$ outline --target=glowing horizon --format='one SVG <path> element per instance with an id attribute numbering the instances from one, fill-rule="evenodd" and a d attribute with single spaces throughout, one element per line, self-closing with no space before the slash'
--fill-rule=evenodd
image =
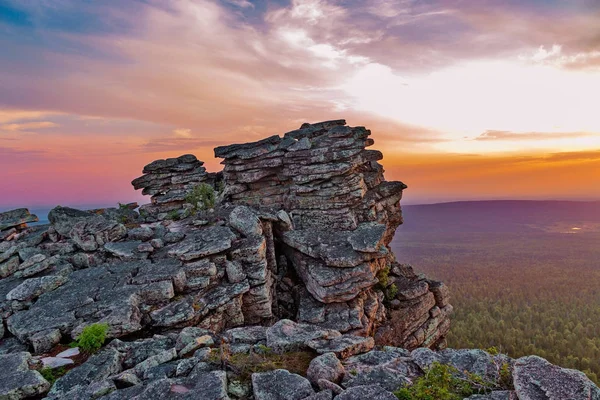
<path id="1" fill-rule="evenodd" d="M 526 1 L 512 4 L 494 0 L 484 7 L 475 3 L 372 0 L 367 2 L 324 0 L 263 1 L 227 0 L 110 1 L 84 4 L 67 0 L 57 0 L 51 4 L 7 1 L 0 9 L 0 117 L 0 207 L 69 204 L 115 204 L 120 201 L 149 201 L 131 188 L 130 181 L 140 175 L 142 167 L 155 159 L 192 153 L 205 162 L 209 172 L 221 169 L 211 150 L 219 145 L 252 141 L 298 128 L 301 123 L 343 118 L 352 126 L 362 125 L 372 130 L 376 148 L 383 151 L 387 178 L 405 182 L 409 187 L 405 194 L 405 204 L 476 199 L 600 199 L 600 149 L 600 120 L 595 99 L 600 89 L 600 41 L 594 33 L 600 23 L 600 6 L 584 0 L 565 2 Z"/>

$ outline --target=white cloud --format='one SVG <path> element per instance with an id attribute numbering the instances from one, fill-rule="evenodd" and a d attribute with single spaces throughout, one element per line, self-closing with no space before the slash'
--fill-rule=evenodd
<path id="1" fill-rule="evenodd" d="M 177 129 L 173 130 L 174 135 L 181 138 L 191 138 L 192 136 L 192 134 L 191 129 Z"/>

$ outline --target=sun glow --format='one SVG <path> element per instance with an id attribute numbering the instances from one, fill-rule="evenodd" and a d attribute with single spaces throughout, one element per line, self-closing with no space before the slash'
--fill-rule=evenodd
<path id="1" fill-rule="evenodd" d="M 544 144 L 548 148 L 567 149 L 580 149 L 600 147 L 600 120 L 597 116 L 595 96 L 600 90 L 600 73 L 562 70 L 551 66 L 520 62 L 482 61 L 461 64 L 422 76 L 400 76 L 393 73 L 390 67 L 379 64 L 369 64 L 359 70 L 344 86 L 345 91 L 353 97 L 357 108 L 397 120 L 443 132 L 447 140 L 461 140 L 460 149 L 454 143 L 441 143 L 442 148 L 453 151 L 484 151 L 491 148 L 502 151 L 516 150 L 530 144 L 522 141 L 500 143 L 470 142 L 466 148 L 463 139 L 473 139 L 490 129 L 518 133 L 542 132 L 547 133 L 574 133 L 585 132 L 593 134 L 575 138 L 548 138 Z M 531 142 L 539 144 L 539 139 Z"/>

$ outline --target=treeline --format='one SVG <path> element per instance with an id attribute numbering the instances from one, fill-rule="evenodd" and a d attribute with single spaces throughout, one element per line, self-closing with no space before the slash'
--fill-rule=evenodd
<path id="1" fill-rule="evenodd" d="M 444 281 L 450 288 L 455 309 L 448 345 L 455 348 L 484 348 L 495 346 L 513 357 L 536 354 L 555 364 L 584 371 L 591 379 L 598 383 L 600 375 L 600 245 L 600 234 L 574 235 L 549 234 L 465 233 L 458 234 L 438 233 L 404 233 L 398 232 L 395 247 L 399 259 L 413 264 L 415 268 Z"/>

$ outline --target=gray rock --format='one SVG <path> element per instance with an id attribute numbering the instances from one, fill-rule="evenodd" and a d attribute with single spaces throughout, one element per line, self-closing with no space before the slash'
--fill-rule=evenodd
<path id="1" fill-rule="evenodd" d="M 188 261 L 220 253 L 231 248 L 231 243 L 235 236 L 229 228 L 224 226 L 211 226 L 206 228 L 201 229 L 193 235 L 187 237 L 181 242 L 169 250 L 168 254 L 173 257 L 177 257 L 184 261 Z"/>
<path id="2" fill-rule="evenodd" d="M 8 229 L 14 227 L 19 227 L 27 223 L 31 222 L 35 222 L 40 221 L 36 215 L 30 214 L 29 210 L 25 208 L 17 209 L 0 213 L 0 231 Z"/>
<path id="3" fill-rule="evenodd" d="M 365 386 L 358 386 L 352 387 L 346 390 L 342 393 L 335 397 L 334 400 L 363 400 L 367 399 L 388 400 L 397 400 L 396 396 L 392 393 L 384 389 L 378 385 L 367 385 Z"/>
<path id="4" fill-rule="evenodd" d="M 356 373 L 356 375 L 346 374 L 342 383 L 345 388 L 367 385 L 378 385 L 387 390 L 392 392 L 408 384 L 412 383 L 404 374 L 396 369 L 390 368 L 384 366 L 382 367 L 376 367 L 372 369 Z"/>
<path id="5" fill-rule="evenodd" d="M 234 261 L 226 261 L 225 267 L 228 280 L 231 283 L 237 283 L 242 281 L 247 278 L 243 268 L 240 262 Z"/>
<path id="6" fill-rule="evenodd" d="M 286 370 L 279 369 L 273 371 L 262 373 L 256 373 L 252 374 L 252 382 L 254 397 L 257 400 L 299 400 L 314 394 L 315 393 L 309 381 L 301 376 L 296 374 L 291 373 Z"/>
<path id="7" fill-rule="evenodd" d="M 136 254 L 139 246 L 142 242 L 138 240 L 134 241 L 118 242 L 109 242 L 104 245 L 104 249 L 113 255 L 123 260 L 131 260 L 136 258 Z"/>
<path id="8" fill-rule="evenodd" d="M 42 294 L 53 290 L 64 284 L 68 279 L 64 276 L 43 276 L 45 277 L 31 278 L 26 280 L 7 294 L 6 299 L 12 301 L 12 300 L 21 301 L 29 301 L 36 298 Z"/>
<path id="9" fill-rule="evenodd" d="M 307 397 L 302 400 L 332 400 L 333 398 L 333 394 L 331 390 L 323 390 L 313 395 Z"/>
<path id="10" fill-rule="evenodd" d="M 223 337 L 231 344 L 251 344 L 266 343 L 267 337 L 267 332 L 268 328 L 263 326 L 247 326 L 243 327 L 230 329 L 223 333 Z"/>
<path id="11" fill-rule="evenodd" d="M 0 278 L 4 278 L 12 274 L 18 269 L 20 264 L 18 255 L 15 255 L 6 261 L 2 263 L 0 263 Z"/>
<path id="12" fill-rule="evenodd" d="M 151 228 L 146 226 L 142 226 L 142 227 L 135 228 L 128 231 L 127 235 L 130 240 L 137 241 L 142 241 L 144 242 L 149 240 L 153 238 L 154 234 L 154 232 Z"/>
<path id="13" fill-rule="evenodd" d="M 318 379 L 317 384 L 318 388 L 322 390 L 327 390 L 331 392 L 336 395 L 341 394 L 344 390 L 341 386 L 326 379 Z"/>
<path id="14" fill-rule="evenodd" d="M 364 337 L 352 335 L 343 335 L 332 339 L 320 340 L 311 340 L 307 342 L 308 346 L 321 354 L 332 352 L 337 356 L 343 359 L 358 354 L 367 352 L 373 348 L 375 344 L 373 337 Z"/>
<path id="15" fill-rule="evenodd" d="M 339 383 L 343 377 L 345 372 L 343 365 L 334 353 L 326 353 L 312 359 L 306 374 L 307 378 L 314 384 L 318 384 L 319 379 L 325 379 L 335 383 Z"/>
<path id="16" fill-rule="evenodd" d="M 256 214 L 248 207 L 244 206 L 238 206 L 233 209 L 230 215 L 229 220 L 231 226 L 240 233 L 246 237 L 254 235 L 262 235 L 263 232 L 260 220 Z"/>
<path id="17" fill-rule="evenodd" d="M 527 356 L 516 360 L 514 365 L 513 378 L 515 389 L 517 396 L 520 400 L 557 400 L 561 399 L 578 400 L 596 400 L 600 399 L 600 389 L 580 371 L 562 368 L 551 364 L 543 358 L 536 356 Z"/>
<path id="18" fill-rule="evenodd" d="M 176 343 L 176 349 L 178 352 L 180 357 L 193 352 L 202 347 L 206 347 L 214 344 L 211 332 L 202 328 L 194 327 L 186 327 L 178 335 Z"/>
<path id="19" fill-rule="evenodd" d="M 232 395 L 237 398 L 248 398 L 252 392 L 252 388 L 250 384 L 240 381 L 234 380 L 229 382 L 228 389 L 228 393 Z"/>
<path id="20" fill-rule="evenodd" d="M 52 224 L 57 233 L 64 237 L 71 238 L 83 251 L 93 251 L 97 249 L 105 243 L 120 240 L 126 236 L 127 230 L 123 225 L 113 220 L 108 219 L 101 215 L 65 207 L 58 206 L 49 212 L 48 219 Z"/>
<path id="21" fill-rule="evenodd" d="M 282 319 L 267 329 L 267 346 L 276 351 L 291 351 L 308 348 L 307 342 L 318 339 L 332 339 L 341 335 L 338 331 L 323 329 L 313 325 L 296 323 L 290 320 Z"/>
<path id="22" fill-rule="evenodd" d="M 365 223 L 360 225 L 357 229 L 348 236 L 348 241 L 354 250 L 361 252 L 374 253 L 380 251 L 382 244 L 387 228 L 385 224 L 371 223 Z"/>
<path id="23" fill-rule="evenodd" d="M 37 332 L 30 337 L 30 341 L 33 347 L 36 354 L 42 353 L 50 351 L 53 347 L 59 343 L 62 337 L 61 333 L 59 329 L 47 329 L 42 331 Z"/>
<path id="24" fill-rule="evenodd" d="M 3 372 L 0 381 L 0 398 L 5 399 L 22 399 L 24 398 L 38 396 L 44 393 L 50 388 L 50 384 L 46 381 L 38 371 L 30 370 L 29 362 L 32 362 L 31 355 L 26 352 L 20 352 L 18 353 L 0 355 L 0 365 L 2 365 Z"/>
<path id="25" fill-rule="evenodd" d="M 63 376 L 56 381 L 48 395 L 49 398 L 71 398 L 65 395 L 70 391 L 78 387 L 83 388 L 93 383 L 100 382 L 112 375 L 119 373 L 121 370 L 121 355 L 116 349 L 110 348 L 106 348 L 91 357 L 83 364 L 69 371 Z"/>

